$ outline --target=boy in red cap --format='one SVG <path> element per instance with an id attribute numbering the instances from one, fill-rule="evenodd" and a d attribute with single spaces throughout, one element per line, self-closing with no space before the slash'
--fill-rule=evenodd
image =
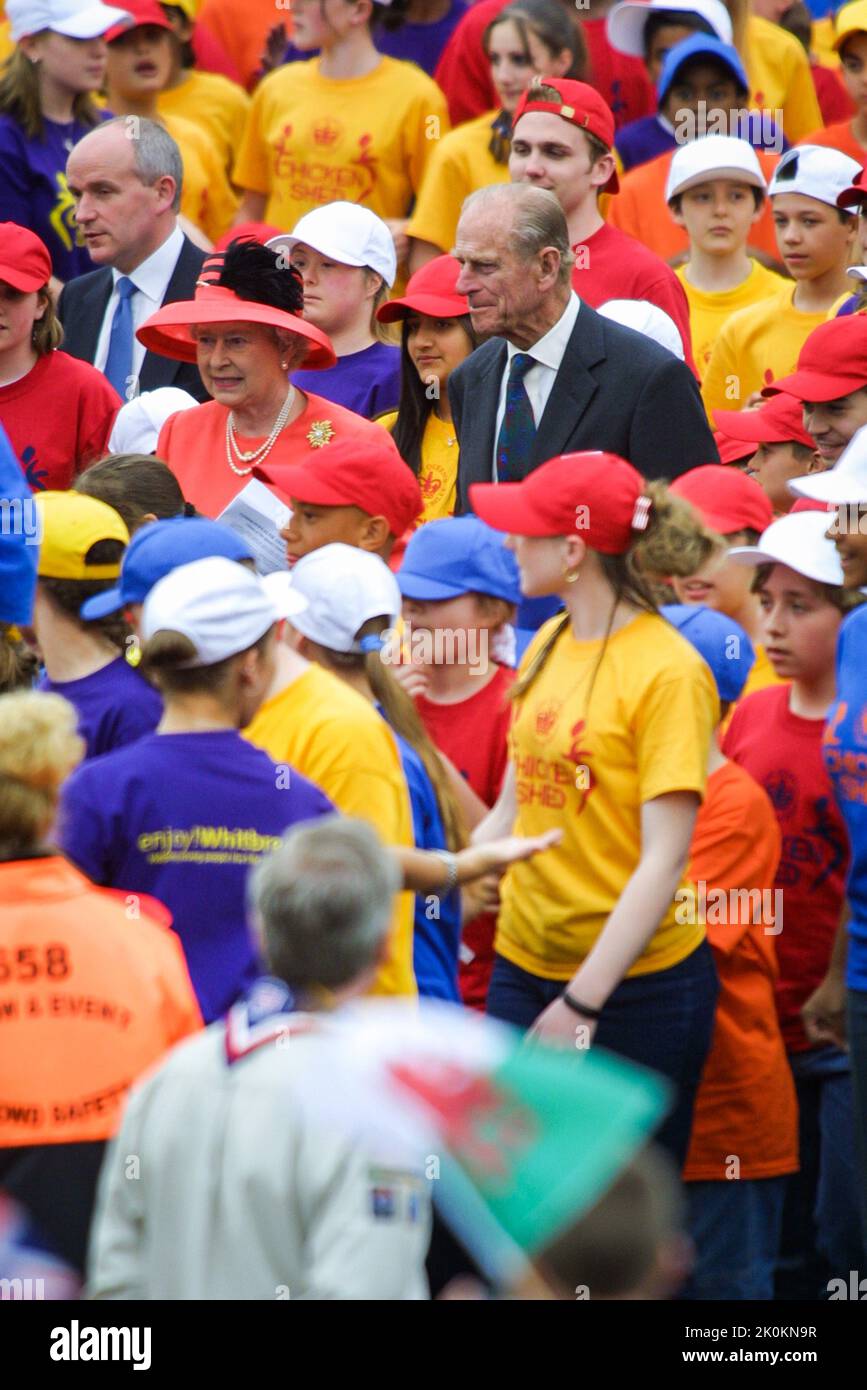
<path id="1" fill-rule="evenodd" d="M 763 390 L 763 396 L 774 397 L 783 392 L 799 401 L 803 412 L 803 424 L 824 467 L 832 468 L 856 432 L 867 423 L 867 317 L 856 314 L 843 318 L 835 318 L 815 329 L 803 343 L 794 374 L 774 381 Z"/>
<path id="2" fill-rule="evenodd" d="M 719 429 L 735 440 L 749 441 L 754 448 L 747 470 L 767 495 L 777 517 L 789 513 L 796 499 L 786 485 L 790 479 L 823 470 L 825 464 L 817 458 L 815 443 L 803 426 L 801 404 L 791 395 L 780 392 L 764 403 L 758 410 L 740 411 L 714 410 L 714 419 Z"/>
<path id="3" fill-rule="evenodd" d="M 673 319 L 679 329 L 687 363 L 693 366 L 687 298 L 673 271 L 639 241 L 605 222 L 597 207 L 600 192 L 617 193 L 619 186 L 613 147 L 615 132 L 613 113 L 601 97 L 590 85 L 569 79 L 546 78 L 534 82 L 518 103 L 515 113 L 509 169 L 512 183 L 528 183 L 551 190 L 560 202 L 567 220 L 574 258 L 573 284 L 577 294 L 594 308 L 612 299 L 644 299 L 657 305 Z"/>

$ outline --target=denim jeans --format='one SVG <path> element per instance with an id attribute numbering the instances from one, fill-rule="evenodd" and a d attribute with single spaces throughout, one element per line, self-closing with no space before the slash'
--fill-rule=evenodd
<path id="1" fill-rule="evenodd" d="M 852 1070 L 857 1162 L 859 1191 L 862 1216 L 862 1232 L 865 1248 L 867 1248 L 867 992 L 849 989 L 848 994 L 848 1035 Z M 867 1267 L 861 1272 L 867 1277 Z"/>
<path id="2" fill-rule="evenodd" d="M 688 1228 L 696 1250 L 695 1266 L 687 1284 L 679 1294 L 679 1298 L 701 1300 L 771 1300 L 774 1295 L 774 1272 L 779 1246 L 787 1177 L 686 1182 L 685 1186 L 688 1214 Z"/>
<path id="3" fill-rule="evenodd" d="M 800 1172 L 788 1178 L 775 1297 L 787 1300 L 827 1299 L 829 1278 L 848 1278 L 849 1271 L 863 1269 L 865 1274 L 855 1157 L 852 1078 L 848 1054 L 830 1045 L 788 1055 L 798 1096 Z"/>
<path id="4" fill-rule="evenodd" d="M 705 941 L 684 960 L 667 970 L 624 979 L 607 1000 L 594 1037 L 594 1044 L 659 1072 L 673 1082 L 676 1094 L 674 1106 L 654 1137 L 668 1150 L 680 1170 L 688 1149 L 695 1097 L 711 1039 L 719 984 L 711 949 Z M 564 988 L 564 983 L 535 976 L 497 954 L 488 994 L 487 1013 L 526 1030 Z"/>

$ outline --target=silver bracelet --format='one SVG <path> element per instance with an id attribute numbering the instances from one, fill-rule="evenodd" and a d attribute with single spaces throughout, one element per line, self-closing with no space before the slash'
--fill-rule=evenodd
<path id="1" fill-rule="evenodd" d="M 430 852 L 445 863 L 447 871 L 447 876 L 445 884 L 439 890 L 442 895 L 449 895 L 458 885 L 458 869 L 457 856 L 450 851 L 437 849 Z"/>

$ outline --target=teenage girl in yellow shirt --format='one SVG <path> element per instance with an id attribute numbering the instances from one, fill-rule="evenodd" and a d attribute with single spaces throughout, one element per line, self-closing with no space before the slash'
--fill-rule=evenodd
<path id="1" fill-rule="evenodd" d="M 526 597 L 558 595 L 567 609 L 542 627 L 525 654 L 515 687 L 510 766 L 499 801 L 472 837 L 480 841 L 509 829 L 563 829 L 561 844 L 532 863 L 512 867 L 503 881 L 488 1012 L 535 1033 L 540 1039 L 580 1048 L 598 1044 L 667 1075 L 676 1087 L 675 1104 L 658 1137 L 681 1163 L 689 1141 L 693 1102 L 710 1040 L 718 983 L 704 928 L 683 881 L 691 835 L 704 792 L 707 756 L 720 707 L 712 675 L 693 648 L 659 615 L 647 577 L 693 568 L 715 543 L 696 516 L 659 483 L 646 483 L 631 465 L 613 455 L 588 451 L 554 458 L 517 484 L 479 484 L 470 488 L 471 506 L 485 522 L 510 535 Z"/>

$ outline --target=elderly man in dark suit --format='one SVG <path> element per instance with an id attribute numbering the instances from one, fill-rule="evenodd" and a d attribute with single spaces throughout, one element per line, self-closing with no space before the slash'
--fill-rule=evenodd
<path id="1" fill-rule="evenodd" d="M 57 309 L 64 327 L 64 350 L 102 370 L 124 400 L 165 385 L 183 388 L 202 401 L 209 399 L 195 365 L 178 362 L 145 350 L 135 337 L 135 330 L 164 303 L 192 298 L 206 254 L 184 235 L 178 223 L 183 168 L 179 148 L 169 133 L 157 122 L 144 118 L 122 117 L 105 122 L 83 138 L 71 151 L 67 165 L 68 184 L 76 203 L 76 218 L 91 256 L 100 268 L 65 284 Z"/>
<path id="2" fill-rule="evenodd" d="M 575 450 L 599 449 L 619 454 L 648 478 L 672 478 L 695 466 L 719 461 L 693 372 L 670 352 L 639 333 L 604 318 L 578 299 L 571 287 L 572 256 L 565 217 L 553 192 L 517 183 L 483 188 L 466 199 L 457 232 L 454 254 L 462 266 L 456 289 L 467 297 L 474 329 L 488 340 L 451 374 L 448 387 L 459 444 L 458 510 L 467 510 L 470 483 L 519 480 L 553 456 Z"/>

